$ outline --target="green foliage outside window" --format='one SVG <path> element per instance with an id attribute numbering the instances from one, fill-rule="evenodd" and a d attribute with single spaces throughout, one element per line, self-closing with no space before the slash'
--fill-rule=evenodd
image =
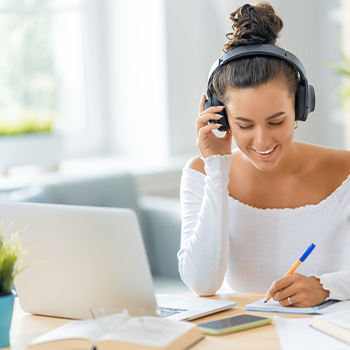
<path id="1" fill-rule="evenodd" d="M 53 39 L 55 34 L 54 29 L 53 12 L 49 10 L 52 0 L 0 0 L 0 136 L 7 135 L 40 132 L 50 132 L 53 126 L 53 122 L 59 113 L 60 80 L 55 68 Z"/>
<path id="2" fill-rule="evenodd" d="M 7 136 L 28 134 L 35 133 L 50 133 L 53 129 L 54 121 L 54 117 L 47 117 L 42 119 L 38 118 L 34 115 L 26 117 L 21 120 L 17 122 L 9 122 L 0 120 L 0 136 Z"/>
<path id="3" fill-rule="evenodd" d="M 334 70 L 344 78 L 344 80 L 342 84 L 339 89 L 339 95 L 341 99 L 342 108 L 344 109 L 348 109 L 349 108 L 350 96 L 350 59 L 344 54 L 342 50 L 340 50 L 341 52 L 342 58 L 342 62 L 331 60 L 326 61 L 327 66 L 333 69 Z"/>

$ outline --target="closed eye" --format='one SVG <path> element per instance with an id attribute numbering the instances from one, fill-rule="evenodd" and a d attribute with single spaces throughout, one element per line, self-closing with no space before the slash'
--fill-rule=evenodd
<path id="1" fill-rule="evenodd" d="M 283 120 L 277 123 L 269 123 L 269 124 L 274 126 L 281 125 L 283 122 Z"/>
<path id="2" fill-rule="evenodd" d="M 244 127 L 244 126 L 239 125 L 237 126 L 241 129 L 249 129 L 253 127 L 253 125 L 248 126 Z"/>
<path id="3" fill-rule="evenodd" d="M 246 126 L 238 125 L 239 128 L 245 130 L 249 129 L 253 127 L 253 125 Z M 269 125 L 273 126 L 277 126 L 282 124 L 283 122 L 283 120 L 279 121 L 281 122 L 274 123 L 270 122 Z"/>

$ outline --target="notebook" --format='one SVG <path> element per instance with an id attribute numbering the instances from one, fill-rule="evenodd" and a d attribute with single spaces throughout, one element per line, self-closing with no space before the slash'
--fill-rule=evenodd
<path id="1" fill-rule="evenodd" d="M 331 313 L 348 309 L 350 311 L 350 301 L 341 301 L 333 299 L 330 299 L 312 307 L 305 308 L 289 306 L 283 306 L 278 302 L 272 299 L 265 303 L 265 298 L 250 304 L 246 304 L 245 309 L 248 311 L 253 311 L 270 312 L 279 313 L 302 314 L 314 314 L 318 315 Z"/>
<path id="2" fill-rule="evenodd" d="M 165 310 L 166 316 L 174 320 L 189 320 L 231 308 L 237 304 L 231 301 L 212 300 L 201 298 L 163 296 L 155 296 L 152 277 L 137 217 L 133 209 L 29 203 L 0 202 L 0 221 L 4 223 L 4 227 L 12 223 L 9 233 L 17 231 L 22 239 L 22 246 L 30 249 L 34 247 L 24 259 L 23 265 L 35 264 L 18 275 L 15 281 L 15 285 L 21 306 L 24 311 L 35 314 L 78 319 L 92 318 L 88 307 L 98 308 L 104 306 L 117 305 L 130 310 L 148 309 L 157 305 Z"/>

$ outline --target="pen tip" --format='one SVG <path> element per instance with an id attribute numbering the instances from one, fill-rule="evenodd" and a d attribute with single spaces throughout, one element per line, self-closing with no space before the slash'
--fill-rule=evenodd
<path id="1" fill-rule="evenodd" d="M 266 301 L 265 299 L 264 303 L 268 302 Z"/>

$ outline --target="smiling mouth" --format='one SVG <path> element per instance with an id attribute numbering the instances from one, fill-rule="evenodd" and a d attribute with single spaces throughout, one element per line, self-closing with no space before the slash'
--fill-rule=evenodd
<path id="1" fill-rule="evenodd" d="M 274 151 L 274 150 L 277 146 L 277 145 L 271 149 L 267 151 L 263 151 L 265 152 L 256 150 L 253 149 L 253 151 L 259 154 L 264 155 L 270 154 L 270 153 Z"/>

